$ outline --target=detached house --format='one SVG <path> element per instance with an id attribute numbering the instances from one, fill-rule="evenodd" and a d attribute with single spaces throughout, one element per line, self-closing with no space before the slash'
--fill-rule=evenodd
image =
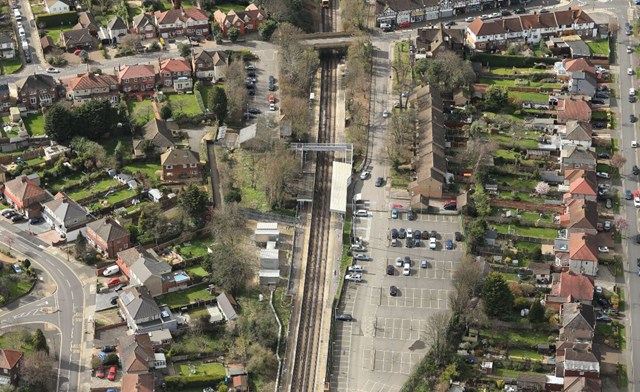
<path id="1" fill-rule="evenodd" d="M 0 58 L 7 59 L 12 59 L 15 55 L 15 45 L 13 36 L 2 32 L 0 34 Z"/>
<path id="2" fill-rule="evenodd" d="M 233 10 L 229 10 L 226 14 L 220 10 L 215 10 L 213 17 L 215 21 L 220 27 L 225 36 L 231 28 L 235 28 L 239 30 L 241 34 L 245 34 L 258 31 L 259 25 L 267 19 L 267 13 L 263 10 L 257 7 L 255 4 L 251 3 L 242 11 L 237 12 Z"/>
<path id="3" fill-rule="evenodd" d="M 153 65 L 132 65 L 130 66 L 124 66 L 119 70 L 118 77 L 121 89 L 124 93 L 137 92 L 153 91 L 156 85 L 156 72 Z"/>
<path id="4" fill-rule="evenodd" d="M 175 149 L 171 148 L 161 155 L 162 175 L 162 180 L 180 180 L 193 178 L 198 180 L 202 179 L 202 166 L 198 153 L 187 149 Z"/>
<path id="5" fill-rule="evenodd" d="M 39 217 L 41 214 L 41 208 L 40 203 L 46 199 L 46 192 L 33 180 L 24 175 L 18 177 L 5 183 L 3 192 L 6 200 L 14 207 L 14 209 L 23 214 L 28 218 L 35 217 Z"/>
<path id="6" fill-rule="evenodd" d="M 159 307 L 151 296 L 148 290 L 143 286 L 126 287 L 121 293 L 118 300 L 118 304 L 121 312 L 129 327 L 135 334 L 146 333 L 164 329 L 173 330 L 177 330 L 177 321 L 167 306 Z"/>
<path id="7" fill-rule="evenodd" d="M 215 83 L 217 81 L 225 78 L 229 60 L 227 54 L 222 51 L 207 51 L 203 50 L 193 55 L 192 62 L 193 70 L 195 73 L 196 78 L 209 80 Z"/>
<path id="8" fill-rule="evenodd" d="M 593 97 L 596 92 L 596 82 L 597 84 L 596 70 L 592 63 L 587 59 L 583 58 L 579 58 L 575 59 L 565 59 L 562 61 L 554 64 L 554 70 L 559 78 L 560 78 L 568 81 L 569 94 L 584 95 L 588 97 Z"/>
<path id="9" fill-rule="evenodd" d="M 101 253 L 109 258 L 116 258 L 117 252 L 130 248 L 130 237 L 129 232 L 125 229 L 116 221 L 109 216 L 87 224 L 87 240 Z"/>
<path id="10" fill-rule="evenodd" d="M 574 232 L 569 235 L 569 270 L 575 273 L 591 276 L 596 276 L 598 269 L 598 255 L 597 242 L 595 235 L 591 234 Z"/>
<path id="11" fill-rule="evenodd" d="M 5 349 L 0 349 L 0 385 L 16 385 L 18 381 L 20 369 L 23 362 L 23 354 L 21 351 Z"/>
<path id="12" fill-rule="evenodd" d="M 138 35 L 142 39 L 150 39 L 156 37 L 156 31 L 154 23 L 154 16 L 150 14 L 146 13 L 142 13 L 135 16 L 132 21 L 132 32 Z"/>
<path id="13" fill-rule="evenodd" d="M 81 206 L 74 201 L 68 198 L 66 194 L 62 193 L 55 194 L 54 200 L 47 202 L 43 204 L 43 216 L 46 222 L 64 238 L 68 232 L 76 230 L 84 226 L 92 220 L 88 212 Z"/>
<path id="14" fill-rule="evenodd" d="M 70 30 L 64 31 L 60 33 L 59 46 L 66 49 L 67 51 L 72 52 L 78 49 L 83 49 L 89 51 L 94 50 L 98 48 L 98 40 L 91 33 L 89 29 L 83 28 L 82 29 Z"/>
<path id="15" fill-rule="evenodd" d="M 161 154 L 175 146 L 171 131 L 168 129 L 166 121 L 154 118 L 142 127 L 142 139 L 133 139 L 133 144 L 134 154 L 137 156 L 145 155 L 144 147 L 148 143 L 154 146 L 154 152 L 157 154 Z"/>
<path id="16" fill-rule="evenodd" d="M 154 23 L 157 28 L 159 35 L 164 38 L 187 35 L 187 36 L 200 35 L 207 35 L 209 32 L 209 15 L 204 11 L 198 8 L 181 9 L 173 9 L 166 11 L 156 11 L 154 15 Z"/>
<path id="17" fill-rule="evenodd" d="M 420 28 L 417 30 L 416 43 L 417 53 L 424 53 L 428 56 L 435 56 L 445 50 L 450 50 L 461 55 L 464 51 L 464 46 L 465 34 L 464 29 L 446 28 L 441 22 L 434 27 Z"/>
<path id="18" fill-rule="evenodd" d="M 90 12 L 79 12 L 78 15 L 78 23 L 72 28 L 75 30 L 84 29 L 88 29 L 91 34 L 95 36 L 98 34 L 99 29 L 99 25 L 96 21 L 94 15 Z"/>
<path id="19" fill-rule="evenodd" d="M 116 105 L 119 101 L 119 83 L 116 76 L 105 74 L 100 74 L 87 73 L 80 74 L 73 78 L 63 81 L 63 85 L 65 86 L 67 99 L 73 101 L 73 103 L 84 103 L 93 99 L 106 99 Z"/>
<path id="20" fill-rule="evenodd" d="M 176 90 L 191 90 L 193 86 L 192 74 L 190 65 L 187 60 L 179 59 L 165 59 L 160 62 L 159 66 L 160 70 L 159 74 L 160 76 L 160 82 L 163 86 L 172 87 Z"/>
<path id="21" fill-rule="evenodd" d="M 18 104 L 22 103 L 28 110 L 36 110 L 46 106 L 52 105 L 58 98 L 58 84 L 52 76 L 41 74 L 33 74 L 16 82 Z"/>
<path id="22" fill-rule="evenodd" d="M 45 0 L 45 8 L 47 12 L 48 13 L 52 13 L 69 12 L 71 8 L 69 3 L 65 0 L 66 1 L 58 0 Z"/>
<path id="23" fill-rule="evenodd" d="M 118 42 L 127 34 L 128 30 L 126 22 L 122 18 L 118 16 L 114 16 L 107 24 L 107 31 L 110 38 L 112 42 Z"/>

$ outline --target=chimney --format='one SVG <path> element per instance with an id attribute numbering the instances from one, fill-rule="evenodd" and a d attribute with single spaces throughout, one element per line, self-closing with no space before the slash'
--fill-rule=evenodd
<path id="1" fill-rule="evenodd" d="M 26 183 L 28 178 L 26 178 L 28 177 L 23 175 L 21 178 L 21 182 L 24 183 Z"/>
<path id="2" fill-rule="evenodd" d="M 61 200 L 62 203 L 65 204 L 68 202 L 66 197 L 63 197 Z"/>

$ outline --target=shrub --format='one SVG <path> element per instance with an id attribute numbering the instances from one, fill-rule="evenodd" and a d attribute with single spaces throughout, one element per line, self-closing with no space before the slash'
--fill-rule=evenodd
<path id="1" fill-rule="evenodd" d="M 200 84 L 201 83 L 197 82 L 194 85 L 194 89 L 193 89 L 195 97 L 199 107 L 202 112 L 202 113 L 206 113 L 206 109 L 204 104 L 202 95 L 200 89 Z"/>
<path id="2" fill-rule="evenodd" d="M 225 379 L 223 378 L 210 375 L 192 375 L 190 376 L 166 376 L 164 380 L 168 391 L 181 391 L 185 389 L 190 388 L 207 387 L 217 383 L 221 382 Z"/>
<path id="3" fill-rule="evenodd" d="M 56 55 L 52 55 L 48 57 L 47 60 L 49 63 L 50 64 L 54 66 L 63 66 L 67 64 L 67 60 L 62 56 Z"/>
<path id="4" fill-rule="evenodd" d="M 68 11 L 70 12 L 65 12 L 50 14 L 43 14 L 36 17 L 36 24 L 42 28 L 51 27 L 57 27 L 61 25 L 75 25 L 78 21 L 78 14 L 74 11 Z"/>
<path id="5" fill-rule="evenodd" d="M 475 54 L 471 59 L 472 62 L 480 62 L 484 65 L 488 65 L 492 67 L 509 67 L 524 68 L 531 67 L 536 63 L 542 62 L 548 64 L 554 64 L 557 60 L 554 58 L 541 58 L 518 56 L 510 56 L 496 55 L 485 53 Z"/>

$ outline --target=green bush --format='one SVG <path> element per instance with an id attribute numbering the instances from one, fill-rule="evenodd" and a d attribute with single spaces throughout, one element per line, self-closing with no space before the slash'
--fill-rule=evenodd
<path id="1" fill-rule="evenodd" d="M 204 104 L 202 95 L 200 89 L 200 84 L 201 83 L 197 82 L 194 85 L 194 89 L 193 89 L 195 97 L 199 107 L 202 112 L 202 113 L 206 113 L 206 109 Z"/>
<path id="2" fill-rule="evenodd" d="M 475 54 L 471 59 L 472 62 L 481 62 L 483 66 L 500 67 L 507 67 L 526 68 L 531 67 L 536 63 L 554 64 L 557 59 L 553 58 L 542 58 L 518 56 L 507 56 L 484 53 Z"/>
<path id="3" fill-rule="evenodd" d="M 36 21 L 37 25 L 41 28 L 54 27 L 58 27 L 62 25 L 75 25 L 78 21 L 78 14 L 74 11 L 70 11 L 68 12 L 57 13 L 51 14 L 44 14 L 36 16 Z"/>
<path id="4" fill-rule="evenodd" d="M 223 381 L 225 379 L 222 377 L 218 377 L 210 375 L 193 375 L 189 376 L 166 376 L 164 380 L 168 391 L 181 391 L 187 388 L 208 387 Z"/>

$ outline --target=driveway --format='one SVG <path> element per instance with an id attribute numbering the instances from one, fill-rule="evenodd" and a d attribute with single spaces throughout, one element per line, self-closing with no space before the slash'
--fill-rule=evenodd
<path id="1" fill-rule="evenodd" d="M 201 149 L 202 138 L 208 133 L 212 131 L 215 128 L 208 126 L 197 128 L 181 128 L 180 130 L 184 132 L 188 135 L 189 143 L 190 150 L 200 153 Z"/>

